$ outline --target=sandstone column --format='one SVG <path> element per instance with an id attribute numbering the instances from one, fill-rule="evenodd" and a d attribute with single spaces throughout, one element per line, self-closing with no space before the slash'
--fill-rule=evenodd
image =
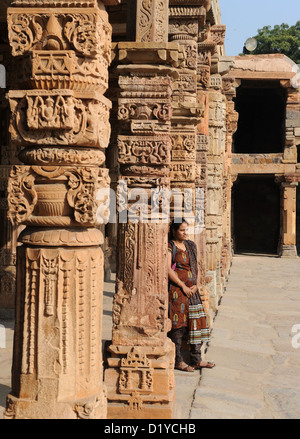
<path id="1" fill-rule="evenodd" d="M 202 31 L 206 21 L 207 12 L 210 8 L 210 2 L 206 1 L 185 2 L 185 1 L 170 1 L 169 39 L 181 43 L 183 50 L 183 58 L 178 71 L 179 77 L 175 83 L 172 99 L 173 112 L 171 136 L 172 140 L 171 163 L 171 187 L 175 194 L 176 190 L 183 196 L 182 203 L 182 209 L 184 217 L 189 223 L 189 236 L 196 242 L 198 253 L 198 264 L 201 275 L 201 295 L 205 309 L 208 313 L 208 296 L 206 288 L 206 269 L 205 260 L 206 256 L 205 229 L 206 185 L 206 156 L 208 144 L 208 132 L 207 115 L 208 111 L 207 98 L 202 90 L 201 73 L 199 66 L 202 58 L 197 46 L 202 37 Z M 173 216 L 179 216 L 174 211 Z M 209 77 L 210 72 L 206 69 Z"/>
<path id="2" fill-rule="evenodd" d="M 201 72 L 201 81 L 204 87 L 208 106 L 207 117 L 207 121 L 209 137 L 207 156 L 207 187 L 206 220 L 206 258 L 207 276 L 209 280 L 208 286 L 210 294 L 210 305 L 212 313 L 216 311 L 222 288 L 221 283 L 221 257 L 223 230 L 222 216 L 223 196 L 223 182 L 225 143 L 225 96 L 221 93 L 222 85 L 222 78 L 218 71 L 217 63 L 218 59 L 217 46 L 223 43 L 225 35 L 225 30 L 224 26 L 212 26 L 208 22 L 202 32 L 202 39 L 198 45 L 201 56 L 201 66 L 198 71 Z"/>
<path id="3" fill-rule="evenodd" d="M 8 188 L 9 218 L 14 226 L 21 224 L 27 226 L 18 239 L 22 243 L 17 252 L 17 286 L 16 319 L 12 376 L 12 392 L 7 396 L 6 418 L 106 418 L 106 401 L 102 380 L 101 327 L 102 305 L 103 253 L 99 245 L 103 243 L 103 234 L 99 226 L 107 220 L 103 190 L 109 186 L 108 170 L 103 166 L 110 133 L 108 120 L 110 103 L 103 95 L 107 87 L 107 73 L 110 60 L 110 46 L 111 30 L 103 4 L 95 0 L 71 2 L 49 0 L 45 6 L 35 7 L 35 0 L 20 0 L 13 3 L 19 6 L 8 9 L 8 27 L 13 56 L 17 57 L 20 75 L 15 89 L 8 94 L 12 114 L 10 130 L 12 143 L 20 148 L 19 157 L 24 164 L 12 167 Z"/>
<path id="4" fill-rule="evenodd" d="M 224 172 L 225 176 L 224 181 L 224 211 L 223 216 L 224 232 L 221 265 L 221 275 L 224 280 L 228 278 L 232 255 L 232 223 L 231 219 L 232 209 L 232 189 L 234 178 L 231 173 L 232 142 L 233 136 L 237 128 L 238 114 L 235 110 L 234 106 L 235 106 L 233 99 L 236 95 L 236 91 L 234 79 L 225 75 L 222 79 L 222 91 L 226 98 L 226 129 L 225 152 L 225 167 Z"/>
<path id="5" fill-rule="evenodd" d="M 281 257 L 297 257 L 296 238 L 296 193 L 298 182 L 281 182 L 281 216 L 282 214 L 281 222 L 282 226 L 281 235 L 281 240 L 280 244 L 279 253 Z"/>
<path id="6" fill-rule="evenodd" d="M 167 44 L 168 12 L 168 1 L 155 1 L 148 4 L 141 0 L 136 2 L 136 41 L 116 44 L 116 72 L 119 78 L 119 91 L 118 112 L 119 124 L 118 145 L 120 172 L 118 203 L 119 208 L 117 277 L 113 308 L 113 321 L 112 342 L 108 348 L 107 368 L 105 372 L 105 382 L 108 392 L 108 418 L 171 418 L 174 404 L 174 345 L 166 336 L 169 329 L 168 318 L 167 236 L 168 232 L 168 220 L 164 223 L 159 209 L 151 219 L 151 191 L 155 194 L 157 190 L 167 190 L 169 186 L 171 100 L 173 76 L 177 73 L 174 67 L 178 60 L 178 44 Z M 154 207 L 159 205 L 155 195 L 152 200 Z"/>
<path id="7" fill-rule="evenodd" d="M 8 102 L 5 96 L 7 91 L 11 86 L 12 82 L 10 74 L 12 70 L 11 62 L 10 49 L 8 44 L 1 44 L 1 48 L 0 61 L 4 63 L 0 65 L 0 222 L 1 226 L 0 231 L 0 317 L 7 318 L 14 318 L 15 298 L 16 257 L 17 232 L 19 228 L 12 226 L 7 217 L 8 204 L 7 203 L 7 187 L 10 170 L 12 164 L 17 164 L 18 160 L 16 156 L 16 152 L 14 148 L 9 148 L 8 139 L 8 131 L 10 112 Z M 2 21 L 3 17 L 0 17 L 0 40 L 5 42 L 5 33 Z"/>

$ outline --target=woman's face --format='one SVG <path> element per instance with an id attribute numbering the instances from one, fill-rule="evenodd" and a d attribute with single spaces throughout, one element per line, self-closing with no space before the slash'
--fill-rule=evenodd
<path id="1" fill-rule="evenodd" d="M 187 234 L 187 230 L 188 226 L 186 222 L 182 223 L 174 234 L 175 240 L 179 241 L 183 241 L 186 240 Z"/>

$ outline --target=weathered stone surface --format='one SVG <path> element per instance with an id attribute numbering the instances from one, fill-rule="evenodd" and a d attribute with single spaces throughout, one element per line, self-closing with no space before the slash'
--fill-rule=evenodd
<path id="1" fill-rule="evenodd" d="M 179 210 L 190 223 L 189 236 L 196 242 L 201 276 L 200 294 L 211 326 L 220 303 L 223 311 L 221 335 L 223 342 L 216 352 L 217 360 L 230 350 L 233 354 L 224 361 L 223 373 L 238 393 L 242 389 L 236 382 L 235 364 L 241 361 L 240 372 L 246 380 L 251 380 L 260 366 L 265 372 L 272 363 L 284 364 L 284 356 L 276 357 L 276 350 L 287 352 L 288 326 L 298 314 L 289 314 L 284 301 L 298 299 L 295 289 L 283 298 L 278 298 L 287 283 L 279 284 L 275 274 L 266 272 L 265 300 L 259 304 L 270 311 L 249 335 L 250 321 L 260 314 L 256 290 L 244 311 L 240 309 L 240 302 L 248 299 L 247 288 L 254 283 L 251 269 L 244 272 L 245 287 L 240 291 L 240 279 L 230 278 L 235 292 L 231 299 L 222 300 L 230 270 L 234 242 L 232 190 L 240 175 L 272 175 L 281 186 L 281 226 L 278 251 L 281 257 L 297 257 L 296 222 L 297 218 L 296 189 L 300 176 L 297 154 L 299 139 L 299 68 L 283 54 L 225 58 L 224 46 L 225 32 L 218 1 L 202 0 L 138 1 L 119 4 L 119 0 L 12 0 L 4 0 L 0 6 L 1 61 L 7 70 L 7 91 L 0 80 L 1 143 L 0 168 L 0 211 L 3 228 L 0 233 L 0 306 L 8 313 L 13 310 L 14 295 L 17 290 L 15 354 L 13 365 L 13 389 L 8 398 L 6 417 L 78 417 L 167 418 L 185 416 L 188 410 L 174 411 L 174 347 L 166 337 L 169 329 L 167 295 L 167 225 L 160 195 L 151 196 L 153 190 L 173 191 L 169 202 L 171 218 L 178 214 L 176 202 L 184 191 Z M 232 143 L 238 124 L 236 89 L 252 82 L 264 88 L 275 84 L 285 104 L 282 126 L 282 151 L 232 154 Z M 105 381 L 108 390 L 107 399 L 102 381 L 102 358 L 99 350 L 103 269 L 108 277 L 116 266 L 116 285 L 112 315 L 112 334 L 107 339 Z M 249 401 L 233 395 L 225 406 L 218 405 L 218 415 L 225 418 L 235 409 L 235 416 L 259 417 L 268 415 L 254 395 Z M 204 385 L 207 406 L 202 405 L 197 392 L 195 400 L 204 417 L 210 417 L 210 410 L 222 396 Z M 118 214 L 124 220 L 104 227 L 109 219 L 109 188 L 115 190 Z M 17 235 L 20 240 L 17 289 L 15 284 Z M 288 389 L 276 401 L 276 412 L 289 393 Z M 142 198 L 127 199 L 128 189 Z M 154 216 L 147 222 L 144 217 L 152 213 L 153 203 L 155 208 Z M 275 324 L 281 316 L 285 316 L 286 324 Z M 271 308 L 281 305 L 281 314 Z M 7 23 L 9 44 L 4 31 Z M 192 399 L 188 388 L 185 397 Z M 194 407 L 190 416 L 197 416 Z"/>
<path id="2" fill-rule="evenodd" d="M 10 131 L 12 144 L 22 145 L 20 156 L 26 164 L 12 167 L 8 184 L 8 217 L 14 226 L 27 225 L 18 239 L 22 243 L 17 252 L 17 271 L 16 315 L 12 377 L 12 390 L 7 399 L 5 417 L 17 419 L 62 418 L 106 418 L 107 404 L 102 378 L 101 325 L 102 314 L 103 252 L 100 246 L 104 241 L 103 232 L 96 228 L 108 220 L 104 198 L 100 191 L 109 187 L 108 169 L 100 167 L 104 162 L 102 149 L 108 146 L 110 127 L 108 121 L 110 104 L 103 94 L 108 85 L 107 67 L 110 61 L 110 27 L 104 7 L 93 2 L 77 10 L 73 1 L 57 5 L 56 1 L 45 3 L 20 0 L 18 7 L 8 9 L 8 28 L 12 54 L 21 59 L 29 68 L 22 71 L 18 85 L 28 85 L 30 90 L 10 91 L 8 95 L 12 114 Z M 45 8 L 50 5 L 58 7 Z"/>

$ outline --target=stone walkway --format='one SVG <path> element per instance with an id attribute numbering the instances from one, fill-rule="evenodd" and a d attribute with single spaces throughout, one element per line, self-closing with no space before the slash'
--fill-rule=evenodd
<path id="1" fill-rule="evenodd" d="M 178 381 L 183 379 L 190 380 L 191 385 L 196 385 L 188 417 L 192 419 L 283 419 L 300 418 L 300 338 L 292 331 L 293 325 L 299 325 L 297 333 L 300 333 L 300 259 L 283 259 L 272 257 L 238 255 L 234 257 L 228 284 L 217 315 L 215 319 L 211 342 L 207 352 L 207 358 L 215 361 L 217 365 L 213 370 L 204 369 L 197 384 L 194 377 L 177 377 Z"/>
<path id="2" fill-rule="evenodd" d="M 211 342 L 207 352 L 207 359 L 213 359 L 217 365 L 214 369 L 187 373 L 175 371 L 176 387 L 176 396 L 175 419 L 237 419 L 277 419 L 300 418 L 300 336 L 292 332 L 293 325 L 300 325 L 300 259 L 281 259 L 275 257 L 239 255 L 234 257 L 228 284 L 214 322 Z M 13 331 L 13 323 L 0 321 L 6 328 L 6 349 L 0 348 L 0 420 L 2 417 L 6 396 L 10 389 L 10 374 Z M 111 338 L 111 313 L 114 282 L 104 283 L 103 341 Z"/>

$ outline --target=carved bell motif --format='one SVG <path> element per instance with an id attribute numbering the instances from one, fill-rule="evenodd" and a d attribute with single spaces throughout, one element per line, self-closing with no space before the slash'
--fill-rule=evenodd
<path id="1" fill-rule="evenodd" d="M 63 48 L 62 37 L 62 31 L 61 26 L 54 14 L 51 14 L 46 27 L 46 38 L 44 42 L 43 47 L 44 49 L 53 50 L 62 50 Z"/>

